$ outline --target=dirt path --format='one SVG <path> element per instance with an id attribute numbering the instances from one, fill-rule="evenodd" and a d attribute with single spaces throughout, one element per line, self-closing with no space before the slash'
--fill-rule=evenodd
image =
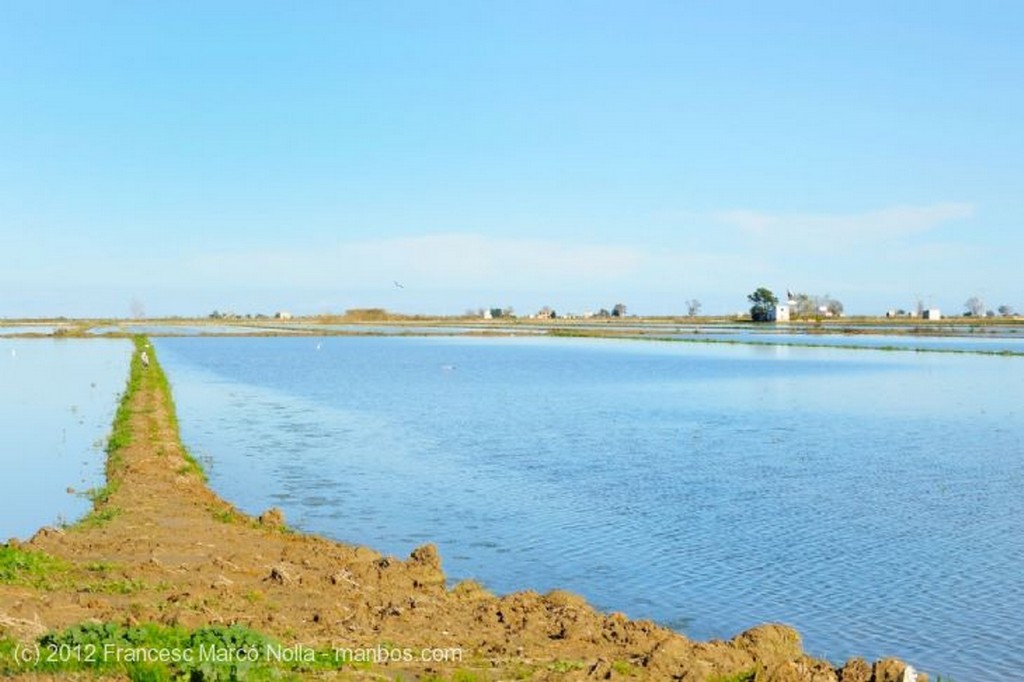
<path id="1" fill-rule="evenodd" d="M 290 531 L 275 510 L 254 519 L 240 513 L 209 490 L 200 471 L 181 446 L 169 388 L 150 347 L 151 365 L 143 368 L 136 350 L 132 380 L 120 412 L 122 439 L 115 443 L 108 466 L 109 492 L 86 520 L 68 529 L 44 529 L 25 545 L 8 544 L 12 550 L 44 553 L 62 562 L 62 568 L 36 580 L 21 578 L 0 585 L 0 637 L 30 643 L 45 632 L 93 621 L 131 626 L 146 623 L 185 627 L 240 624 L 292 645 L 379 653 L 363 667 L 303 673 L 299 677 L 459 679 L 553 679 L 749 680 L 865 682 L 902 679 L 904 665 L 890 660 L 870 665 L 855 661 L 840 670 L 803 654 L 797 633 L 777 624 L 757 627 L 728 642 L 696 643 L 649 622 L 628 620 L 622 614 L 599 614 L 578 597 L 564 591 L 540 595 L 528 591 L 497 598 L 472 583 L 448 589 L 436 549 L 427 544 L 403 562 L 376 552 Z M 383 662 L 380 651 L 414 651 L 413 660 Z"/>

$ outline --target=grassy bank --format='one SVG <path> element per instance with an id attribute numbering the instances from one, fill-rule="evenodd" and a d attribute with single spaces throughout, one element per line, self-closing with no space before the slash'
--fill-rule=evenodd
<path id="1" fill-rule="evenodd" d="M 365 667 L 356 662 L 341 659 L 331 649 L 287 646 L 269 635 L 238 625 L 216 625 L 192 629 L 153 623 L 127 626 L 116 622 L 85 622 L 59 630 L 46 632 L 29 641 L 0 636 L 0 675 L 9 676 L 24 674 L 85 674 L 91 677 L 146 681 L 167 680 L 240 680 L 303 679 L 311 674 Z M 73 533 L 94 531 L 119 517 L 123 511 L 114 503 L 128 471 L 124 453 L 133 446 L 160 443 L 159 430 L 169 428 L 174 441 L 181 441 L 168 381 L 146 337 L 136 335 L 126 385 L 114 417 L 106 448 L 106 485 L 88 492 L 94 506 L 88 516 L 66 529 Z M 82 565 L 16 544 L 0 545 L 0 585 L 28 588 L 44 594 L 67 590 L 81 595 L 129 595 L 149 588 L 146 584 L 119 577 L 119 566 L 108 562 L 92 562 Z M 145 408 L 140 394 L 157 392 L 168 408 L 161 416 Z M 185 463 L 176 473 L 206 479 L 200 464 L 185 452 Z M 0 614 L 0 627 L 32 625 Z"/>

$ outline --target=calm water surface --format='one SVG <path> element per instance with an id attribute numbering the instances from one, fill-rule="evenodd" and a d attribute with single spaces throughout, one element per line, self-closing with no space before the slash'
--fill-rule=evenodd
<path id="1" fill-rule="evenodd" d="M 838 662 L 853 654 L 899 657 L 962 682 L 1015 678 L 1024 666 L 1024 452 L 1021 404 L 1024 358 L 573 339 L 395 338 L 166 338 L 154 340 L 175 390 L 184 439 L 208 465 L 213 487 L 251 514 L 280 505 L 292 525 L 403 556 L 423 542 L 438 543 L 450 579 L 477 578 L 498 592 L 565 587 L 584 594 L 596 606 L 661 621 L 696 638 L 729 637 L 756 623 L 779 620 L 798 627 L 809 652 Z"/>
<path id="2" fill-rule="evenodd" d="M 89 511 L 91 503 L 82 496 L 67 493 L 68 487 L 81 491 L 104 484 L 104 444 L 111 427 L 119 393 L 124 390 L 132 344 L 122 340 L 100 340 L 0 339 L 0 431 L 3 435 L 0 460 L 4 474 L 0 479 L 0 539 L 14 537 L 25 539 L 41 527 L 64 521 L 73 522 Z"/>
<path id="3" fill-rule="evenodd" d="M 1024 353 L 1024 339 L 1020 335 L 998 334 L 953 335 L 947 336 L 866 334 L 761 332 L 753 331 L 742 331 L 723 334 L 700 329 L 690 333 L 674 334 L 655 334 L 660 337 L 692 341 L 720 341 L 803 346 L 828 346 L 885 349 L 976 352 L 983 353 Z"/>
<path id="4" fill-rule="evenodd" d="M 28 334 L 43 334 L 47 335 L 52 334 L 59 328 L 53 325 L 22 324 L 16 325 L 0 325 L 0 336 L 8 336 Z"/>

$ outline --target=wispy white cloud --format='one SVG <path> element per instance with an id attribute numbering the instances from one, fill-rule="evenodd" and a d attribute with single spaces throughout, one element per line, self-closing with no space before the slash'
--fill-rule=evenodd
<path id="1" fill-rule="evenodd" d="M 248 288 L 289 287 L 386 294 L 395 279 L 409 286 L 402 301 L 409 301 L 421 292 L 449 292 L 459 300 L 474 300 L 474 292 L 485 292 L 510 301 L 531 293 L 585 300 L 623 293 L 641 300 L 652 294 L 681 298 L 705 295 L 740 300 L 752 286 L 794 286 L 840 294 L 869 278 L 876 286 L 890 288 L 923 267 L 917 262 L 926 257 L 929 265 L 920 278 L 931 278 L 929 271 L 942 267 L 939 238 L 919 245 L 909 239 L 974 214 L 970 204 L 946 203 L 927 206 L 899 206 L 852 214 L 788 214 L 733 210 L 713 215 L 706 242 L 697 238 L 671 245 L 647 240 L 640 232 L 632 242 L 608 243 L 489 236 L 477 233 L 451 233 L 292 246 L 287 248 L 206 253 L 193 259 L 185 268 L 198 279 L 219 287 L 236 282 Z M 838 256 L 830 259 L 792 259 L 794 253 Z M 898 268 L 883 255 L 901 253 Z"/>
<path id="2" fill-rule="evenodd" d="M 580 310 L 624 299 L 637 312 L 668 312 L 680 309 L 685 298 L 701 297 L 709 311 L 735 310 L 755 286 L 788 287 L 840 296 L 857 290 L 886 302 L 897 292 L 938 291 L 965 267 L 957 232 L 938 229 L 974 215 L 971 204 L 944 203 L 927 206 L 897 206 L 850 214 L 775 213 L 744 210 L 672 217 L 653 237 L 636 230 L 616 241 L 500 237 L 477 233 L 444 233 L 362 240 L 294 241 L 274 247 L 245 246 L 176 253 L 142 253 L 109 270 L 105 283 L 137 292 L 137 282 L 167 290 L 211 291 L 212 305 L 220 305 L 217 292 L 230 292 L 235 300 L 289 300 L 296 296 L 323 297 L 322 309 L 377 304 L 399 310 L 436 311 L 493 303 L 528 307 L 543 304 Z M 793 254 L 830 256 L 794 259 Z M 394 279 L 407 285 L 403 290 L 392 285 Z"/>
<path id="3" fill-rule="evenodd" d="M 865 212 L 840 214 L 788 213 L 772 213 L 747 210 L 734 210 L 717 213 L 712 217 L 721 224 L 735 228 L 746 238 L 784 245 L 798 245 L 804 248 L 834 249 L 838 246 L 846 247 L 869 246 L 929 232 L 955 221 L 974 216 L 974 208 L 972 204 L 948 202 L 925 206 L 893 206 Z"/>

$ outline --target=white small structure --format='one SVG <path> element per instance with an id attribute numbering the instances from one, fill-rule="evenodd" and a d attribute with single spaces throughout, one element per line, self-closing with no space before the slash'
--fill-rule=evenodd
<path id="1" fill-rule="evenodd" d="M 922 319 L 929 320 L 942 320 L 941 310 L 937 308 L 930 308 L 926 309 L 922 312 Z"/>
<path id="2" fill-rule="evenodd" d="M 791 318 L 791 309 L 789 305 L 784 305 L 780 304 L 772 307 L 769 311 L 768 316 L 768 320 L 772 322 L 788 322 Z"/>
<path id="3" fill-rule="evenodd" d="M 282 320 L 291 320 L 293 316 L 290 312 L 286 311 L 280 311 L 275 314 L 275 319 Z"/>

